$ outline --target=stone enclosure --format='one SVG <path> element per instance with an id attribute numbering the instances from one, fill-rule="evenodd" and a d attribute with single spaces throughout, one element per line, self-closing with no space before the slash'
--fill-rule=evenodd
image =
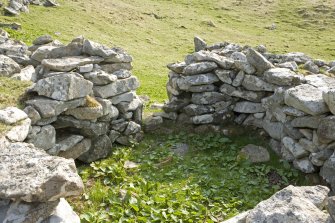
<path id="1" fill-rule="evenodd" d="M 80 195 L 83 189 L 83 184 L 77 173 L 74 159 L 89 163 L 107 157 L 112 151 L 113 143 L 128 145 L 140 140 L 143 136 L 141 129 L 143 103 L 136 94 L 135 90 L 139 87 L 139 80 L 131 74 L 132 64 L 132 57 L 120 48 L 110 48 L 81 37 L 76 38 L 66 45 L 54 40 L 49 36 L 43 36 L 36 39 L 30 47 L 20 42 L 11 40 L 6 32 L 0 31 L 0 76 L 35 82 L 26 92 L 23 111 L 15 107 L 10 107 L 0 110 L 0 122 L 11 126 L 10 130 L 0 137 L 0 222 L 65 222 L 74 223 L 80 221 L 78 216 L 74 213 L 64 197 Z"/>
<path id="2" fill-rule="evenodd" d="M 195 38 L 195 53 L 185 56 L 185 62 L 168 64 L 170 71 L 167 86 L 169 101 L 163 108 L 165 112 L 160 114 L 160 118 L 176 120 L 177 123 L 185 123 L 217 130 L 226 123 L 233 122 L 239 125 L 250 126 L 263 130 L 271 137 L 270 146 L 282 158 L 293 163 L 294 167 L 305 173 L 317 173 L 335 189 L 335 88 L 335 61 L 328 63 L 322 60 L 314 60 L 302 53 L 291 53 L 279 55 L 268 53 L 263 45 L 255 48 L 224 42 L 209 46 L 199 38 Z"/>

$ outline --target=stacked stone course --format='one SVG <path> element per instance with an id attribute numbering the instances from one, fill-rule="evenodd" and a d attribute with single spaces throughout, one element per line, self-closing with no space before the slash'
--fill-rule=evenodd
<path id="1" fill-rule="evenodd" d="M 271 138 L 270 145 L 275 152 L 286 160 L 293 162 L 294 167 L 306 173 L 318 172 L 335 190 L 335 106 L 335 81 L 333 77 L 335 68 L 335 62 L 326 62 L 322 60 L 314 60 L 302 53 L 291 53 L 279 55 L 268 53 L 263 45 L 253 48 L 226 42 L 209 46 L 199 38 L 195 38 L 196 52 L 186 56 L 184 62 L 168 64 L 170 71 L 167 86 L 169 101 L 163 108 L 164 113 L 159 115 L 164 119 L 170 119 L 175 120 L 179 123 L 187 123 L 197 126 L 207 126 L 216 129 L 228 122 L 234 122 L 239 125 L 256 127 L 264 130 Z M 299 73 L 300 69 L 305 69 L 305 75 Z M 321 69 L 326 72 L 320 74 Z"/>

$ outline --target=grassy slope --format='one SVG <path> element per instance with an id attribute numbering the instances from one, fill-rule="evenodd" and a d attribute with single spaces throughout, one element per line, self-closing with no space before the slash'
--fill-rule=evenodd
<path id="1" fill-rule="evenodd" d="M 135 57 L 134 68 L 134 74 L 140 78 L 142 85 L 139 92 L 150 96 L 153 101 L 162 101 L 166 99 L 165 86 L 167 75 L 166 64 L 178 60 L 182 60 L 185 54 L 192 52 L 194 35 L 199 35 L 211 43 L 222 41 L 229 41 L 250 45 L 265 44 L 271 51 L 278 52 L 303 51 L 316 58 L 335 59 L 335 37 L 332 33 L 335 27 L 335 8 L 326 8 L 317 7 L 322 1 L 324 5 L 330 5 L 332 0 L 320 1 L 303 0 L 299 1 L 282 0 L 260 1 L 252 0 L 248 1 L 222 0 L 218 1 L 200 0 L 189 1 L 185 0 L 101 0 L 97 1 L 85 0 L 59 0 L 61 7 L 57 8 L 30 7 L 31 14 L 23 14 L 17 18 L 11 18 L 0 16 L 0 20 L 18 22 L 22 24 L 23 30 L 11 34 L 29 43 L 37 36 L 48 33 L 65 42 L 76 36 L 81 35 L 106 44 L 120 46 L 128 50 Z M 275 22 L 278 28 L 272 31 L 265 28 Z M 215 27 L 207 24 L 210 22 L 214 23 Z M 58 37 L 54 33 L 59 33 Z"/>

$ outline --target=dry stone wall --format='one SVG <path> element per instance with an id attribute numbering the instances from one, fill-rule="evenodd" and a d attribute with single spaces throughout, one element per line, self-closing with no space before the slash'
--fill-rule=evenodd
<path id="1" fill-rule="evenodd" d="M 177 120 L 177 123 L 186 123 L 198 126 L 206 125 L 216 129 L 228 122 L 234 122 L 239 125 L 256 127 L 264 130 L 271 138 L 270 145 L 275 152 L 286 160 L 293 162 L 294 167 L 305 173 L 311 173 L 318 172 L 331 186 L 335 190 L 335 102 L 335 80 L 333 76 L 335 72 L 335 61 L 328 63 L 322 60 L 314 60 L 302 53 L 290 53 L 281 55 L 268 53 L 263 45 L 253 48 L 225 42 L 209 46 L 199 38 L 195 38 L 196 52 L 186 56 L 184 62 L 169 64 L 170 71 L 167 86 L 169 101 L 163 108 L 164 112 L 160 116 L 164 119 Z M 301 74 L 300 69 L 305 70 L 305 75 Z"/>

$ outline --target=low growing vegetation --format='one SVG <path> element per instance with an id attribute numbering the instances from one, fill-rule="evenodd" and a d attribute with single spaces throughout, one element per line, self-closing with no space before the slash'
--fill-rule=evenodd
<path id="1" fill-rule="evenodd" d="M 141 143 L 131 148 L 116 148 L 111 157 L 105 160 L 93 163 L 89 166 L 83 166 L 78 169 L 86 186 L 86 190 L 82 197 L 72 200 L 72 205 L 80 215 L 83 222 L 97 223 L 112 222 L 218 222 L 231 217 L 242 211 L 253 208 L 261 200 L 266 199 L 281 188 L 289 184 L 304 184 L 301 175 L 286 163 L 282 163 L 273 157 L 273 161 L 263 164 L 252 164 L 238 155 L 242 146 L 256 140 L 254 136 L 247 136 L 230 139 L 219 135 L 174 134 L 170 136 L 164 135 L 150 135 Z M 188 152 L 182 156 L 174 153 L 172 148 L 184 142 L 190 146 Z"/>

